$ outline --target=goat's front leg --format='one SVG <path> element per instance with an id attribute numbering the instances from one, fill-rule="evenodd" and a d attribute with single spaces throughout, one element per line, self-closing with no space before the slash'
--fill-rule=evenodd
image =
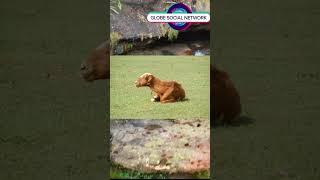
<path id="1" fill-rule="evenodd" d="M 163 95 L 162 97 L 161 95 L 160 102 L 163 103 L 169 103 L 174 102 L 176 101 L 174 97 L 173 98 L 172 93 L 174 89 L 173 87 L 171 88 L 169 88 Z"/>
<path id="2" fill-rule="evenodd" d="M 152 97 L 154 98 L 151 98 L 151 101 L 154 102 L 159 102 L 160 100 L 160 96 L 161 95 L 157 94 Z"/>

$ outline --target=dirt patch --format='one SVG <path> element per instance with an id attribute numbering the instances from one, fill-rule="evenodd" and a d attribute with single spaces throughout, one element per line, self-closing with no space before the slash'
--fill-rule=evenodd
<path id="1" fill-rule="evenodd" d="M 210 170 L 210 129 L 209 120 L 197 119 L 199 120 L 111 120 L 111 158 L 113 162 L 129 169 L 140 170 L 144 172 L 155 172 L 180 173 L 192 173 Z"/>

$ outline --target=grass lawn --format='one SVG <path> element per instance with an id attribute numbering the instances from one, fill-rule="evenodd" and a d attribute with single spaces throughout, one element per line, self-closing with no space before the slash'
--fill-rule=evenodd
<path id="1" fill-rule="evenodd" d="M 186 56 L 182 57 L 176 56 L 112 56 L 111 59 L 110 100 L 110 105 L 111 119 L 142 119 L 146 118 L 151 119 L 178 118 L 209 118 L 209 97 L 210 93 L 209 70 L 209 56 L 199 57 Z M 146 72 L 148 72 L 163 80 L 175 80 L 181 84 L 186 92 L 187 101 L 164 104 L 149 101 L 152 97 L 151 90 L 147 87 L 136 88 L 134 82 L 139 76 Z"/>

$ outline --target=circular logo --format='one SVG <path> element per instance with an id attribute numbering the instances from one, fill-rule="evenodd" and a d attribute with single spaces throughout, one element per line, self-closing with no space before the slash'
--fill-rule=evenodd
<path id="1" fill-rule="evenodd" d="M 173 5 L 168 9 L 167 13 L 177 13 L 175 14 L 182 13 L 192 13 L 192 11 L 189 7 L 182 3 L 178 3 Z M 190 21 L 189 23 L 179 22 L 171 22 L 169 23 L 168 23 L 173 29 L 181 31 L 186 29 L 191 25 Z"/>

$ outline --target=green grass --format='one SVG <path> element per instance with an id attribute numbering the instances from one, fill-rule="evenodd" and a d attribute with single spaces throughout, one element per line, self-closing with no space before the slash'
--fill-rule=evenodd
<path id="1" fill-rule="evenodd" d="M 110 170 L 110 178 L 113 179 L 166 179 L 168 178 L 168 174 L 162 173 L 143 173 L 138 171 L 130 170 L 124 168 L 120 166 L 114 165 L 113 165 Z"/>
<path id="2" fill-rule="evenodd" d="M 201 57 L 195 57 L 187 56 L 183 57 L 171 56 L 111 56 L 111 76 L 110 91 L 111 119 L 126 118 L 131 118 L 135 119 L 144 118 L 152 119 L 175 118 L 209 118 L 209 97 L 210 93 L 209 84 L 209 56 Z M 163 80 L 175 80 L 180 83 L 181 83 L 186 92 L 187 101 L 165 104 L 157 103 L 149 101 L 152 97 L 151 90 L 147 87 L 136 88 L 134 82 L 139 76 L 146 72 L 148 72 Z"/>
<path id="3" fill-rule="evenodd" d="M 110 169 L 110 178 L 113 179 L 171 179 L 173 176 L 167 173 L 159 173 L 161 172 L 155 173 L 144 173 L 139 171 L 131 170 L 124 168 L 118 165 L 112 164 L 111 168 Z M 178 175 L 173 175 L 175 176 L 173 177 L 187 177 L 195 179 L 207 179 L 210 177 L 210 173 L 207 171 L 203 171 L 205 172 L 200 172 L 192 174 L 186 175 L 182 174 Z M 173 178 L 174 179 L 176 179 L 176 178 Z"/>

